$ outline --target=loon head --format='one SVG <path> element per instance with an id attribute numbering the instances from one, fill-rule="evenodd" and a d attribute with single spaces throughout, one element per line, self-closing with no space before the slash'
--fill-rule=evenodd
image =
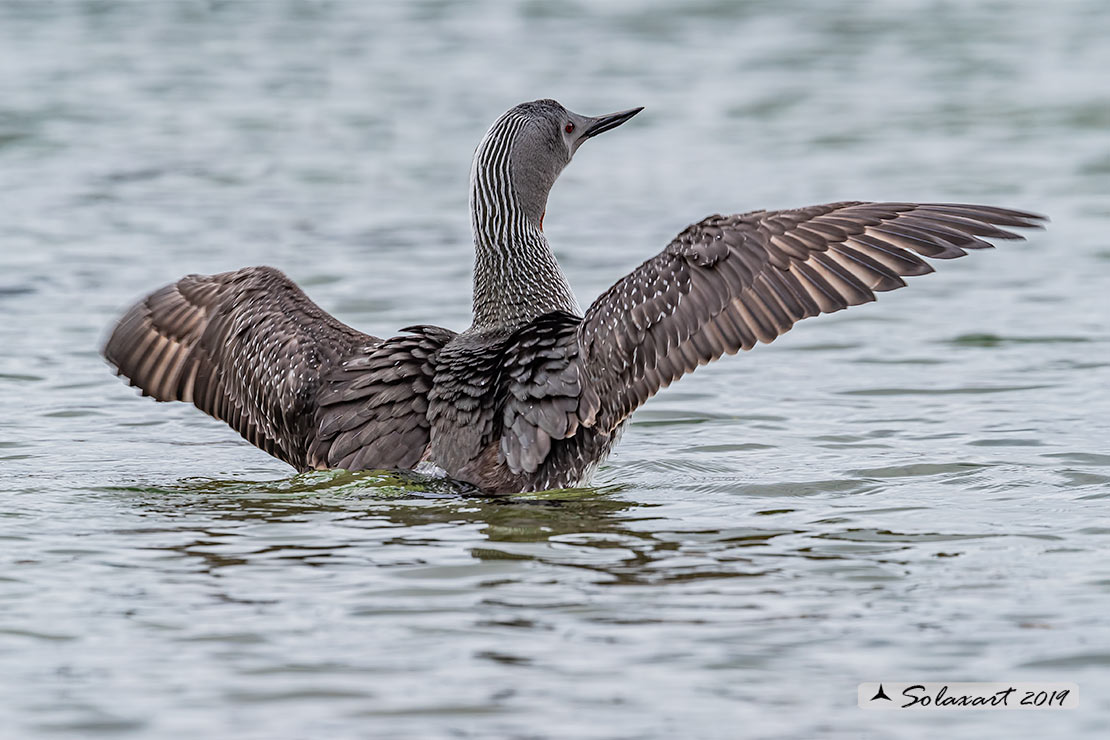
<path id="1" fill-rule="evenodd" d="M 475 152 L 471 180 L 472 210 L 477 218 L 484 211 L 521 213 L 536 226 L 541 226 L 549 192 L 555 181 L 584 141 L 623 124 L 644 108 L 640 107 L 614 113 L 593 117 L 571 112 L 555 100 L 542 99 L 519 104 L 505 113 L 491 126 Z"/>

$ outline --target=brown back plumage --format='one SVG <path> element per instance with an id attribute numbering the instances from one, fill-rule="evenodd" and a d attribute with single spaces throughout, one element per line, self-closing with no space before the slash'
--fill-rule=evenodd
<path id="1" fill-rule="evenodd" d="M 311 447 L 312 457 L 329 467 L 354 470 L 371 469 L 411 469 L 425 459 L 429 443 L 428 395 L 432 389 L 439 351 L 456 336 L 455 332 L 432 326 L 417 326 L 404 329 L 410 335 L 391 338 L 372 346 L 365 346 L 329 372 L 318 400 L 316 435 Z"/>

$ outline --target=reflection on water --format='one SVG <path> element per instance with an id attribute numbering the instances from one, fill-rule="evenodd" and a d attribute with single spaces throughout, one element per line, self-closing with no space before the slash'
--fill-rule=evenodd
<path id="1" fill-rule="evenodd" d="M 0 3 L 0 559 L 1 734 L 5 737 L 589 737 L 1102 737 L 1110 712 L 1106 499 L 1110 494 L 1110 337 L 1106 330 L 1108 57 L 1106 4 L 760 3 L 309 3 Z M 112 319 L 138 295 L 181 276 L 267 263 L 285 270 L 326 309 L 377 335 L 422 322 L 463 330 L 469 321 L 471 256 L 466 197 L 470 155 L 492 118 L 512 104 L 547 95 L 586 113 L 647 106 L 631 125 L 583 149 L 555 187 L 544 226 L 583 304 L 702 215 L 857 198 L 979 201 L 1045 212 L 1053 223 L 1032 239 L 954 262 L 875 303 L 802 324 L 773 344 L 700 370 L 643 408 L 593 488 L 490 498 L 439 480 L 392 474 L 292 473 L 192 409 L 142 400 L 108 373 L 95 351 Z M 974 713 L 883 724 L 855 708 L 857 683 L 884 679 L 1078 682 L 1083 709 L 1058 713 Z"/>
<path id="2" fill-rule="evenodd" d="M 186 540 L 163 549 L 202 560 L 204 571 L 247 564 L 253 559 L 294 561 L 311 566 L 333 561 L 361 543 L 374 542 L 379 548 L 413 548 L 414 556 L 435 543 L 444 528 L 461 528 L 478 542 L 468 550 L 472 558 L 482 561 L 512 560 L 581 568 L 595 575 L 595 583 L 626 584 L 751 575 L 750 561 L 738 558 L 732 549 L 757 545 L 787 532 L 773 529 L 715 532 L 713 540 L 727 546 L 719 555 L 686 565 L 672 562 L 677 547 L 673 533 L 650 531 L 652 506 L 619 499 L 620 486 L 498 496 L 465 493 L 458 484 L 393 474 L 322 472 L 264 483 L 198 480 L 167 488 L 110 488 L 105 490 L 142 496 L 135 503 L 144 516 L 163 521 L 166 517 L 201 516 L 211 523 L 204 529 L 142 528 L 117 532 L 123 536 L 144 534 L 177 535 Z M 253 525 L 322 521 L 343 529 L 342 539 L 271 545 L 258 548 Z"/>

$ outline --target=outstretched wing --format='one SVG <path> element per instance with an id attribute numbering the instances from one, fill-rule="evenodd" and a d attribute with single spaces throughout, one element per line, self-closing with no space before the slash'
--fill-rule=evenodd
<path id="1" fill-rule="evenodd" d="M 1043 217 L 1031 213 L 976 205 L 843 202 L 795 210 L 710 217 L 684 230 L 668 247 L 615 284 L 590 306 L 577 332 L 579 379 L 582 386 L 578 415 L 582 424 L 606 433 L 616 428 L 644 401 L 682 375 L 724 355 L 772 341 L 804 318 L 875 300 L 874 293 L 904 287 L 903 277 L 933 271 L 921 257 L 948 259 L 966 255 L 964 250 L 991 247 L 983 238 L 1010 239 L 1023 238 L 999 227 L 1037 227 Z"/>
<path id="2" fill-rule="evenodd" d="M 204 412 L 227 423 L 253 444 L 303 471 L 321 465 L 308 453 L 315 434 L 315 409 L 324 374 L 358 347 L 378 345 L 380 340 L 350 328 L 323 311 L 280 271 L 267 267 L 252 267 L 211 276 L 190 275 L 153 293 L 131 308 L 119 322 L 103 350 L 104 355 L 132 385 L 158 400 L 191 402 Z"/>

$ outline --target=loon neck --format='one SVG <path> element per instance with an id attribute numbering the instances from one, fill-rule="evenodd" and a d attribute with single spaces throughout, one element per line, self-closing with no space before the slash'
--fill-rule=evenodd
<path id="1" fill-rule="evenodd" d="M 476 254 L 473 299 L 474 320 L 473 331 L 511 331 L 546 313 L 558 310 L 579 313 L 578 306 L 542 230 L 542 221 L 550 188 L 559 172 L 536 167 L 534 158 L 517 159 L 516 144 L 535 122 L 513 108 L 494 123 L 476 149 L 471 169 L 469 202 Z"/>
<path id="2" fill-rule="evenodd" d="M 475 331 L 512 331 L 547 313 L 561 311 L 579 315 L 580 308 L 545 236 L 539 228 L 525 222 L 525 228 L 513 235 L 511 243 L 490 243 L 476 230 L 473 305 Z"/>

